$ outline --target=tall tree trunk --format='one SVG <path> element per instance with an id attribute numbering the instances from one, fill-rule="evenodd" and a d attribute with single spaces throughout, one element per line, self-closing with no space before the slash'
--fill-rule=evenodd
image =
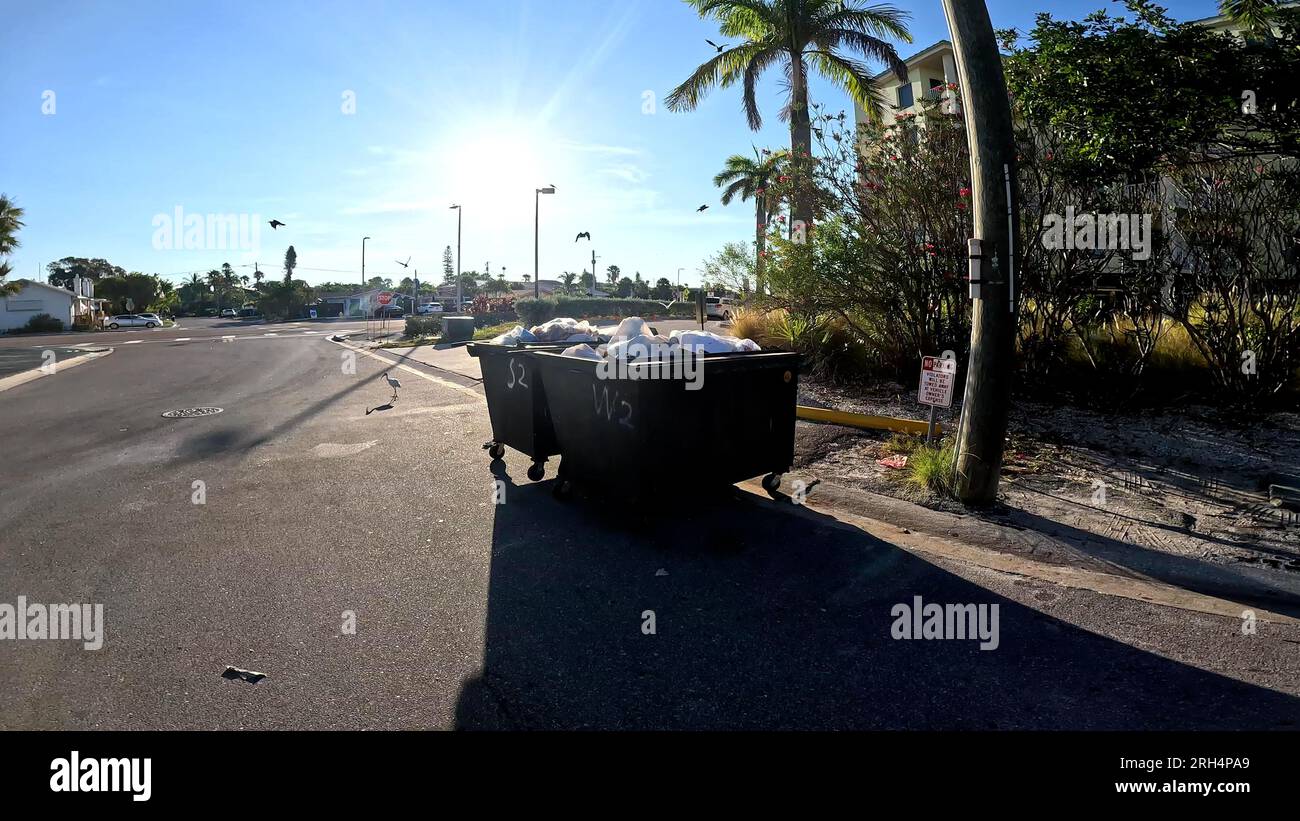
<path id="1" fill-rule="evenodd" d="M 791 237 L 796 222 L 802 221 L 807 229 L 812 229 L 813 219 L 811 196 L 811 124 L 808 100 L 807 74 L 799 53 L 792 55 L 790 129 L 791 133 L 792 173 L 796 183 L 791 205 Z"/>
<path id="2" fill-rule="evenodd" d="M 760 295 L 764 293 L 765 273 L 765 256 L 766 219 L 765 196 L 760 194 L 755 196 L 756 212 L 756 292 Z"/>

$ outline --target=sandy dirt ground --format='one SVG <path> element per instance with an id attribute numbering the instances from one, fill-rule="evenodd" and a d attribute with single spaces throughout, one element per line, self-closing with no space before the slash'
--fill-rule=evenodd
<path id="1" fill-rule="evenodd" d="M 1187 559 L 1227 566 L 1244 565 L 1286 573 L 1300 573 L 1300 522 L 1296 513 L 1270 503 L 1269 485 L 1300 476 L 1300 413 L 1275 413 L 1250 419 L 1206 407 L 1121 415 L 1017 400 L 1011 419 L 1001 500 L 1006 508 L 1028 518 L 1063 526 L 1080 539 L 1132 545 Z M 957 505 L 906 484 L 906 472 L 879 465 L 892 434 L 800 422 L 797 434 L 797 466 L 829 482 L 889 495 L 943 510 L 960 510 Z M 923 418 L 923 408 L 915 402 L 915 388 L 893 385 L 844 388 L 808 380 L 800 386 L 800 404 L 916 419 Z M 955 426 L 959 408 L 939 412 L 938 421 Z"/>

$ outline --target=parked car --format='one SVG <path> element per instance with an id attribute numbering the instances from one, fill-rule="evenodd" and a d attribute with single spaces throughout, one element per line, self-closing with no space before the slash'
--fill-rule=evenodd
<path id="1" fill-rule="evenodd" d="M 260 312 L 255 308 L 244 308 L 238 311 L 238 318 L 256 318 L 261 317 Z"/>
<path id="2" fill-rule="evenodd" d="M 105 318 L 105 326 L 111 329 L 117 329 L 121 327 L 142 327 L 151 328 L 160 326 L 161 322 L 156 319 L 150 319 L 140 315 L 132 314 L 124 314 Z"/>
<path id="3" fill-rule="evenodd" d="M 399 306 L 391 304 L 377 308 L 374 312 L 374 316 L 378 318 L 386 317 L 389 318 L 402 318 L 406 312 Z"/>
<path id="4" fill-rule="evenodd" d="M 440 303 L 434 302 L 432 303 L 428 303 L 417 306 L 416 313 L 420 315 L 439 314 L 443 312 L 443 307 Z"/>
<path id="5" fill-rule="evenodd" d="M 222 318 L 237 318 L 238 314 L 236 310 L 232 308 L 221 309 L 220 316 Z"/>
<path id="6" fill-rule="evenodd" d="M 732 318 L 737 306 L 734 300 L 729 297 L 706 297 L 706 317 L 712 319 L 730 320 Z"/>
<path id="7" fill-rule="evenodd" d="M 163 320 L 157 313 L 140 313 L 135 316 L 154 322 L 160 327 L 164 324 Z"/>

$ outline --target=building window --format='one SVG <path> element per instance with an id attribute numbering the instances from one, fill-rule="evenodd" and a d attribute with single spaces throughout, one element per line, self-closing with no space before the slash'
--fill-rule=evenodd
<path id="1" fill-rule="evenodd" d="M 929 92 L 930 99 L 936 99 L 942 96 L 946 85 L 944 81 L 939 79 L 930 78 L 928 82 Z"/>
<path id="2" fill-rule="evenodd" d="M 912 85 L 910 84 L 901 85 L 897 87 L 898 108 L 905 109 L 914 105 L 914 97 Z"/>

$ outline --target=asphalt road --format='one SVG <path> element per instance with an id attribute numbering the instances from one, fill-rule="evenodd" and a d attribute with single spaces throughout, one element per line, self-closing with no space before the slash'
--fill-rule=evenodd
<path id="1" fill-rule="evenodd" d="M 151 334 L 103 359 L 0 394 L 6 441 L 0 483 L 0 602 L 103 603 L 107 628 L 102 650 L 89 651 L 73 641 L 0 641 L 0 728 L 1284 728 L 1297 726 L 1300 699 L 1180 660 L 1192 657 L 1277 671 L 1294 662 L 1294 647 L 1268 635 L 1247 646 L 1233 622 L 1079 591 L 1057 592 L 938 566 L 858 531 L 738 492 L 705 499 L 691 486 L 689 465 L 628 465 L 662 473 L 662 497 L 633 503 L 616 494 L 553 500 L 550 479 L 531 484 L 517 453 L 493 470 L 480 446 L 491 434 L 479 387 L 401 371 L 400 401 L 386 409 L 385 363 L 358 354 L 354 374 L 346 373 L 348 351 L 300 328 L 259 327 L 226 342 L 226 327 Z M 999 646 L 984 652 L 972 641 L 892 640 L 892 607 L 917 595 L 927 602 L 999 604 Z M 191 419 L 163 419 L 164 410 L 220 406 L 221 414 Z M 220 677 L 227 664 L 268 675 L 256 685 Z M 1039 594 L 1054 596 L 1051 613 L 1033 603 Z M 505 484 L 505 504 L 493 504 L 497 478 Z M 648 611 L 654 612 L 655 633 L 643 633 Z M 356 614 L 355 635 L 345 629 L 346 612 Z M 196 481 L 207 497 L 195 505 Z"/>

